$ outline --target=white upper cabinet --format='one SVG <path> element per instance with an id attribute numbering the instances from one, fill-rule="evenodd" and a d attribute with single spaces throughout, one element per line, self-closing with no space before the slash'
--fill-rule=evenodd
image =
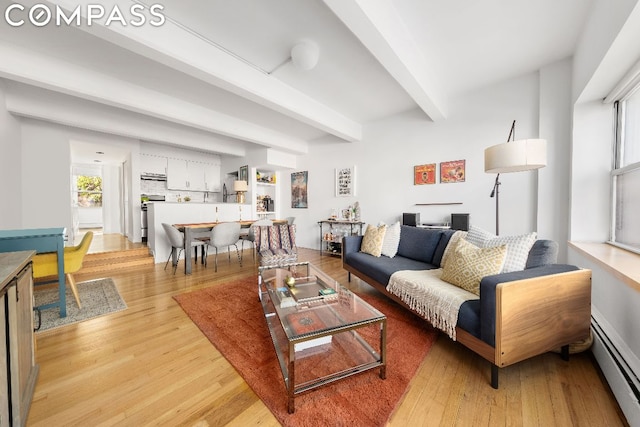
<path id="1" fill-rule="evenodd" d="M 221 192 L 221 168 L 219 164 L 207 164 L 205 170 L 205 191 L 214 192 Z"/>
<path id="2" fill-rule="evenodd" d="M 167 157 L 158 156 L 149 154 L 142 153 L 140 154 L 141 170 L 141 174 L 154 174 L 167 175 Z"/>
<path id="3" fill-rule="evenodd" d="M 167 188 L 171 190 L 204 191 L 220 192 L 220 164 L 208 163 L 178 159 L 168 158 L 167 184 Z"/>
<path id="4" fill-rule="evenodd" d="M 173 190 L 188 190 L 188 181 L 187 162 L 186 160 L 169 158 L 168 160 L 167 179 L 167 188 Z"/>

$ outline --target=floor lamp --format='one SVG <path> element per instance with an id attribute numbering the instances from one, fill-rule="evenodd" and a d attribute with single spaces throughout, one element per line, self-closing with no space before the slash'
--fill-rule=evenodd
<path id="1" fill-rule="evenodd" d="M 527 171 L 538 169 L 546 166 L 547 161 L 546 156 L 546 140 L 540 139 L 527 139 L 515 141 L 515 125 L 516 121 L 514 120 L 511 127 L 507 142 L 486 148 L 484 152 L 486 173 L 497 173 L 493 189 L 489 197 L 495 197 L 496 205 L 496 235 L 499 235 L 499 187 L 501 184 L 499 180 L 500 173 L 505 173 Z"/>

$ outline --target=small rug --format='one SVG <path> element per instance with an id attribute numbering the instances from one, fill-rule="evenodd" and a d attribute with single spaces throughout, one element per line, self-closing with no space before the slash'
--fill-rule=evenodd
<path id="1" fill-rule="evenodd" d="M 282 374 L 257 294 L 257 277 L 251 277 L 229 283 L 175 296 L 176 300 L 185 312 L 237 371 L 282 424 L 286 426 L 316 426 L 321 425 L 344 426 L 381 426 L 385 425 L 437 336 L 437 332 L 424 321 L 383 296 L 359 295 L 387 316 L 387 376 L 384 380 L 379 377 L 379 370 L 374 370 L 347 378 L 295 397 L 295 414 L 288 414 L 286 392 Z"/>
<path id="2" fill-rule="evenodd" d="M 83 308 L 78 308 L 70 287 L 66 286 L 66 298 L 67 316 L 62 319 L 59 315 L 59 308 L 52 308 L 41 311 L 41 326 L 38 332 L 55 328 L 86 320 L 126 309 L 127 307 L 110 277 L 76 283 Z M 58 287 L 57 285 L 44 289 L 34 288 L 35 305 L 40 306 L 58 301 Z M 37 315 L 35 320 L 37 328 Z"/>

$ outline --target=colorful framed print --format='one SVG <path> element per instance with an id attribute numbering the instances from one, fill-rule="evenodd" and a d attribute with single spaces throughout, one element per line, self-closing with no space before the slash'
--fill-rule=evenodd
<path id="1" fill-rule="evenodd" d="M 420 165 L 414 166 L 414 185 L 435 184 L 436 182 L 436 164 L 435 163 L 431 164 Z"/>
<path id="2" fill-rule="evenodd" d="M 440 183 L 448 183 L 465 182 L 465 160 L 455 160 L 457 161 L 440 162 Z"/>
<path id="3" fill-rule="evenodd" d="M 298 172 L 291 173 L 291 208 L 308 208 L 308 196 L 307 192 L 308 176 L 308 171 L 304 171 Z"/>

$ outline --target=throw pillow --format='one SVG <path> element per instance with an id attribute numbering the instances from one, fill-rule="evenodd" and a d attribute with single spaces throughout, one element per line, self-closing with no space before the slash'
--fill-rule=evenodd
<path id="1" fill-rule="evenodd" d="M 381 254 L 386 256 L 392 258 L 396 255 L 398 248 L 400 240 L 400 233 L 401 229 L 399 220 L 393 224 L 387 227 L 382 245 Z"/>
<path id="2" fill-rule="evenodd" d="M 478 247 L 483 247 L 483 243 L 487 240 L 497 237 L 497 236 L 488 231 L 472 225 L 470 225 L 467 236 L 464 238 L 468 241 Z"/>
<path id="3" fill-rule="evenodd" d="M 464 239 L 460 239 L 456 247 L 450 255 L 445 265 L 441 278 L 442 280 L 478 295 L 480 294 L 480 281 L 486 276 L 497 274 L 502 270 L 507 251 L 506 245 L 487 248 L 480 248 L 468 242 Z"/>
<path id="4" fill-rule="evenodd" d="M 507 244 L 507 253 L 504 266 L 502 272 L 520 271 L 525 269 L 529 253 L 536 240 L 537 234 L 534 232 L 526 234 L 514 236 L 496 236 L 486 231 L 470 225 L 470 228 L 466 240 L 475 245 L 484 248 L 494 247 Z"/>
<path id="5" fill-rule="evenodd" d="M 383 242 L 387 227 L 386 225 L 382 225 L 377 227 L 372 225 L 368 225 L 364 236 L 362 241 L 361 248 L 361 252 L 366 253 L 372 255 L 376 257 L 380 257 Z"/>
<path id="6" fill-rule="evenodd" d="M 457 246 L 459 241 L 467 236 L 468 233 L 466 231 L 458 230 L 451 237 L 444 251 L 441 262 L 440 266 L 444 268 L 445 265 L 448 259 Z"/>

